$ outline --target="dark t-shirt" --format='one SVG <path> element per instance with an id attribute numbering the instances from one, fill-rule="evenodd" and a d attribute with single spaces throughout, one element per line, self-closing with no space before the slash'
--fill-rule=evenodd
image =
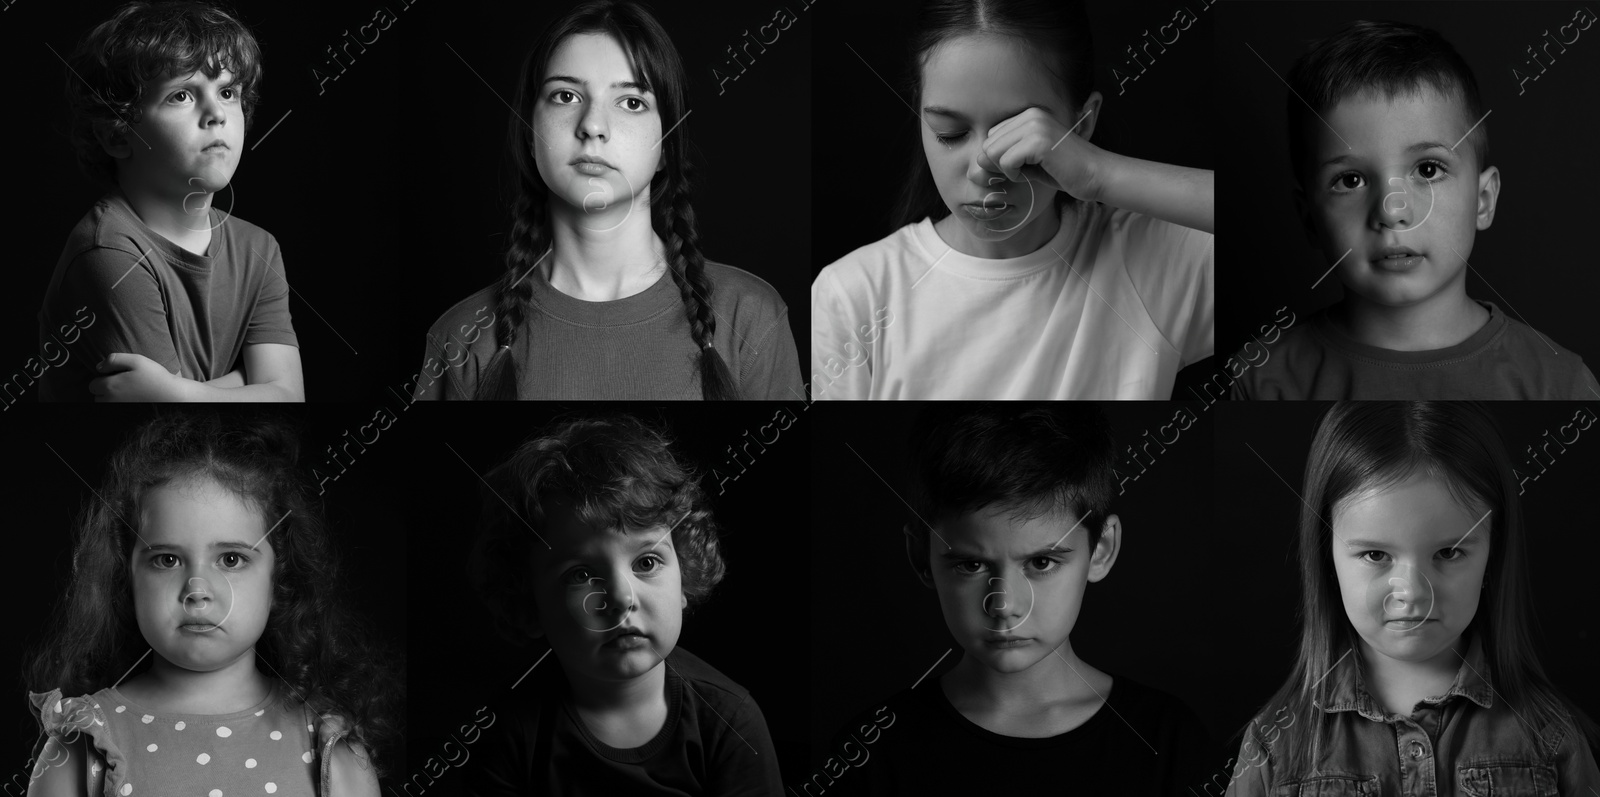
<path id="1" fill-rule="evenodd" d="M 1349 337 L 1335 327 L 1324 308 L 1310 317 L 1304 326 L 1288 329 L 1280 340 L 1266 347 L 1266 361 L 1245 370 L 1233 384 L 1232 399 L 1355 400 L 1523 400 L 1527 399 L 1588 400 L 1600 398 L 1600 384 L 1579 357 L 1519 321 L 1507 317 L 1492 303 L 1478 302 L 1490 312 L 1490 320 L 1464 342 L 1441 350 L 1397 351 L 1366 345 Z M 1234 360 L 1254 363 L 1241 352 Z"/>
<path id="2" fill-rule="evenodd" d="M 612 301 L 589 302 L 563 294 L 536 272 L 525 277 L 532 289 L 532 304 L 510 350 L 518 364 L 520 400 L 697 400 L 702 398 L 696 348 L 679 288 L 668 273 L 639 294 Z M 711 301 L 717 323 L 712 344 L 727 365 L 741 399 L 799 401 L 806 397 L 799 359 L 785 304 L 776 290 L 760 278 L 737 268 L 707 261 L 706 272 L 713 285 Z M 456 304 L 432 325 L 415 391 L 416 399 L 467 399 L 475 393 L 480 372 L 496 352 L 496 291 L 492 285 Z"/>
<path id="3" fill-rule="evenodd" d="M 639 748 L 613 748 L 594 738 L 577 714 L 561 667 L 538 668 L 514 699 L 484 734 L 483 746 L 465 767 L 467 797 L 522 797 L 526 795 L 569 795 L 573 797 L 612 797 L 616 795 L 668 795 L 672 797 L 742 795 L 766 797 L 783 792 L 776 756 L 762 712 L 745 689 L 687 651 L 679 647 L 667 656 L 665 684 L 668 712 L 666 722 L 654 738 Z"/>
<path id="4" fill-rule="evenodd" d="M 39 314 L 41 351 L 66 351 L 41 378 L 40 401 L 90 401 L 88 383 L 98 375 L 94 367 L 110 353 L 138 353 L 189 380 L 204 381 L 220 378 L 239 366 L 245 346 L 259 344 L 298 345 L 289 312 L 289 288 L 277 241 L 263 229 L 217 209 L 210 210 L 212 237 L 206 255 L 196 255 L 167 240 L 142 222 L 119 190 L 102 197 L 72 230 L 57 264 Z"/>
<path id="5" fill-rule="evenodd" d="M 839 795 L 1052 795 L 1069 794 L 1134 796 L 1191 794 L 1190 788 L 1201 789 L 1224 756 L 1196 715 L 1176 698 L 1122 677 L 1115 677 L 1106 703 L 1080 727 L 1050 738 L 1020 738 L 993 733 L 965 718 L 948 700 L 936 677 L 892 697 L 882 706 L 863 714 L 836 737 L 823 768 L 810 774 L 810 781 L 790 783 L 791 793 Z"/>

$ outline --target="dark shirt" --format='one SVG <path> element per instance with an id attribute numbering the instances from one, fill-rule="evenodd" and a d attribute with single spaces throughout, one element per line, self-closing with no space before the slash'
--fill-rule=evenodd
<path id="1" fill-rule="evenodd" d="M 1106 703 L 1082 725 L 1057 736 L 1041 738 L 1012 737 L 988 731 L 962 715 L 948 700 L 936 677 L 890 698 L 883 706 L 861 715 L 836 737 L 826 762 L 805 781 L 790 784 L 790 793 L 804 795 L 1053 795 L 1068 794 L 1132 796 L 1189 794 L 1190 787 L 1200 788 L 1224 756 L 1196 715 L 1176 698 L 1123 677 L 1115 677 Z"/>
<path id="2" fill-rule="evenodd" d="M 1263 715 L 1252 721 L 1250 738 L 1243 742 L 1227 797 L 1254 797 L 1258 795 L 1367 795 L 1391 797 L 1437 797 L 1441 795 L 1480 795 L 1540 797 L 1587 794 L 1600 788 L 1600 772 L 1582 734 L 1559 723 L 1542 730 L 1537 741 L 1524 732 L 1515 709 L 1497 695 L 1480 640 L 1474 638 L 1451 686 L 1443 696 L 1419 701 L 1410 717 L 1388 713 L 1367 691 L 1358 654 L 1343 657 L 1324 680 L 1329 685 L 1312 701 L 1331 725 L 1328 738 L 1313 773 L 1283 771 L 1273 750 L 1274 723 Z"/>
<path id="3" fill-rule="evenodd" d="M 94 367 L 110 353 L 132 353 L 144 356 L 187 379 L 204 382 L 219 378 L 239 367 L 245 346 L 259 344 L 298 345 L 289 311 L 289 289 L 277 241 L 263 229 L 213 207 L 210 212 L 212 238 L 205 255 L 196 255 L 166 239 L 143 223 L 121 193 L 116 190 L 100 199 L 74 227 L 58 261 L 39 316 L 41 348 L 47 355 L 62 345 L 71 356 L 42 374 L 40 401 L 90 401 L 88 383 L 98 375 Z"/>
<path id="4" fill-rule="evenodd" d="M 589 302 L 561 293 L 537 271 L 526 276 L 533 297 L 509 352 L 518 364 L 520 400 L 698 400 L 702 398 L 698 356 L 681 293 L 670 274 L 665 274 L 642 293 L 612 301 Z M 737 268 L 707 261 L 706 273 L 713 285 L 711 300 L 716 324 L 712 345 L 727 365 L 741 400 L 802 401 L 806 394 L 787 308 L 776 290 L 760 278 Z M 496 353 L 496 288 L 491 285 L 456 304 L 432 325 L 414 393 L 417 399 L 455 400 L 472 398 L 482 370 Z"/>
<path id="5" fill-rule="evenodd" d="M 1266 348 L 1266 361 L 1245 370 L 1233 384 L 1231 399 L 1354 400 L 1522 400 L 1526 399 L 1589 400 L 1600 398 L 1600 384 L 1579 357 L 1528 326 L 1506 316 L 1492 303 L 1478 302 L 1491 313 L 1487 323 L 1463 342 L 1440 350 L 1398 351 L 1366 345 L 1349 337 L 1332 325 L 1326 308 L 1312 315 L 1303 326 L 1288 329 L 1280 340 Z M 1245 351 L 1234 359 L 1246 360 Z"/>
<path id="6" fill-rule="evenodd" d="M 570 795 L 574 797 L 612 797 L 616 795 L 670 795 L 674 797 L 741 795 L 767 797 L 783 792 L 776 756 L 762 712 L 745 689 L 681 647 L 668 654 L 665 684 L 668 714 L 661 731 L 643 746 L 625 749 L 608 746 L 593 736 L 575 711 L 566 679 L 559 666 L 537 671 L 524 686 L 530 696 L 513 704 L 484 735 L 484 748 L 466 768 L 467 797 L 522 797 L 526 795 Z"/>

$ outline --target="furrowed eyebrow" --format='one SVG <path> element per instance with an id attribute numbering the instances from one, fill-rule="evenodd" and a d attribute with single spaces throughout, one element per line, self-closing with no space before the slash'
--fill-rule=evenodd
<path id="1" fill-rule="evenodd" d="M 924 113 L 946 116 L 964 121 L 970 121 L 969 117 L 959 111 L 941 106 L 925 106 L 923 109 Z M 999 119 L 1009 119 L 1031 108 L 1039 108 L 1047 113 L 1054 113 L 1049 107 L 1039 104 L 1031 104 L 1020 109 L 1000 115 Z"/>
<path id="2" fill-rule="evenodd" d="M 1477 545 L 1479 535 L 1468 535 L 1463 538 L 1457 538 L 1438 541 L 1432 547 L 1436 549 L 1462 548 Z M 1394 546 L 1384 542 L 1360 539 L 1345 540 L 1347 548 L 1357 548 L 1387 550 Z"/>
<path id="3" fill-rule="evenodd" d="M 1449 153 L 1453 152 L 1448 145 L 1442 143 L 1429 141 L 1430 142 L 1420 142 L 1412 144 L 1405 149 L 1404 153 L 1409 155 L 1435 149 L 1443 150 Z M 1356 156 L 1348 152 L 1325 161 L 1319 165 L 1318 169 L 1350 161 L 1361 160 Z"/>
<path id="4" fill-rule="evenodd" d="M 652 92 L 648 86 L 634 81 L 619 81 L 611 83 L 609 88 L 631 90 L 643 92 Z M 586 87 L 590 86 L 588 82 L 575 77 L 563 75 L 553 75 L 545 79 L 542 83 L 547 84 L 554 82 L 564 82 Z"/>
<path id="5" fill-rule="evenodd" d="M 211 550 L 237 549 L 242 550 L 259 551 L 259 549 L 243 542 L 231 541 L 213 543 L 209 546 Z M 182 547 L 170 544 L 158 544 L 147 546 L 147 551 L 184 551 Z"/>
<path id="6" fill-rule="evenodd" d="M 979 554 L 957 551 L 952 549 L 938 555 L 943 559 L 949 561 L 985 561 L 986 557 Z M 1039 557 L 1071 552 L 1071 549 L 1051 546 L 1017 557 L 1017 561 L 1024 561 Z"/>

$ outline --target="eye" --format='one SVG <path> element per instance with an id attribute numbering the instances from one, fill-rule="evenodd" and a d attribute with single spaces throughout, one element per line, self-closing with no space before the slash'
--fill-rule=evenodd
<path id="1" fill-rule="evenodd" d="M 966 137 L 966 131 L 950 134 L 935 132 L 935 136 L 938 141 L 948 146 L 952 145 Z"/>
<path id="2" fill-rule="evenodd" d="M 1036 556 L 1029 559 L 1029 563 L 1038 573 L 1048 573 L 1053 571 L 1061 565 L 1061 561 L 1055 558 L 1047 556 Z"/>
<path id="3" fill-rule="evenodd" d="M 150 558 L 150 564 L 159 569 L 169 569 L 177 565 L 177 556 L 170 554 L 158 554 Z M 171 564 L 166 564 L 167 560 L 171 560 Z"/>
<path id="4" fill-rule="evenodd" d="M 240 569 L 249 563 L 250 559 L 242 554 L 234 552 L 226 552 L 218 559 L 226 569 Z"/>
<path id="5" fill-rule="evenodd" d="M 659 572 L 666 565 L 665 561 L 661 557 L 654 554 L 647 554 L 634 564 L 636 572 L 647 574 Z"/>
<path id="6" fill-rule="evenodd" d="M 1361 175 L 1355 172 L 1346 172 L 1334 177 L 1330 187 L 1336 192 L 1342 192 L 1354 190 L 1362 186 L 1364 181 Z"/>
<path id="7" fill-rule="evenodd" d="M 1455 561 L 1463 558 L 1467 555 L 1465 551 L 1455 547 L 1443 549 L 1438 554 L 1447 561 Z"/>
<path id="8" fill-rule="evenodd" d="M 586 584 L 594 580 L 595 577 L 593 571 L 587 567 L 580 566 L 568 572 L 565 577 L 565 581 L 570 585 L 579 585 Z"/>
<path id="9" fill-rule="evenodd" d="M 578 95 L 574 92 L 565 89 L 561 89 L 554 92 L 550 95 L 550 99 L 554 101 L 559 105 L 573 104 L 578 101 Z M 561 97 L 570 97 L 570 100 L 562 100 Z"/>
<path id="10" fill-rule="evenodd" d="M 629 97 L 622 100 L 623 103 L 632 103 L 637 104 L 638 108 L 628 107 L 628 110 L 636 112 L 642 112 L 648 110 L 649 106 L 641 99 L 636 97 Z"/>
<path id="11" fill-rule="evenodd" d="M 1445 164 L 1436 160 L 1427 160 L 1417 166 L 1417 171 L 1419 175 L 1429 182 L 1436 182 L 1443 179 L 1448 173 Z"/>
<path id="12" fill-rule="evenodd" d="M 233 86 L 229 86 L 222 89 L 221 92 L 225 99 L 235 99 L 239 98 L 240 93 L 238 89 Z"/>
<path id="13" fill-rule="evenodd" d="M 982 571 L 983 563 L 974 561 L 966 561 L 962 562 L 958 562 L 952 565 L 952 569 L 959 574 L 966 575 L 972 575 Z"/>
<path id="14" fill-rule="evenodd" d="M 1378 564 L 1382 562 L 1384 557 L 1387 557 L 1387 554 L 1381 551 L 1376 551 L 1368 550 L 1357 555 L 1359 560 L 1372 564 Z"/>
<path id="15" fill-rule="evenodd" d="M 179 90 L 170 96 L 169 100 L 180 102 L 184 102 L 189 95 L 188 90 Z"/>

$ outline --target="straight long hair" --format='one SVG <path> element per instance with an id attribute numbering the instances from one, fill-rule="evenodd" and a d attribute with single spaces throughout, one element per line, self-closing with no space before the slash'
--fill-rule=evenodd
<path id="1" fill-rule="evenodd" d="M 923 68 L 931 51 L 945 42 L 964 35 L 981 34 L 1005 35 L 1031 46 L 1042 57 L 1045 68 L 1062 83 L 1068 101 L 1081 106 L 1093 90 L 1093 39 L 1082 0 L 929 0 L 923 4 L 908 39 L 901 84 L 914 110 L 923 107 Z M 910 128 L 908 172 L 893 210 L 891 231 L 927 218 L 939 219 L 950 212 L 940 195 L 923 151 L 920 125 L 924 124 L 919 110 L 915 127 Z M 1071 198 L 1059 193 L 1056 198 L 1058 204 Z"/>
<path id="2" fill-rule="evenodd" d="M 1567 725 L 1594 744 L 1600 737 L 1592 720 L 1563 698 L 1542 669 L 1533 645 L 1531 594 L 1526 570 L 1525 535 L 1513 466 L 1495 420 L 1481 403 L 1452 402 L 1339 402 L 1322 416 L 1308 456 L 1296 544 L 1300 581 L 1300 637 L 1294 669 L 1257 718 L 1285 710 L 1292 719 L 1270 751 L 1277 772 L 1287 779 L 1308 774 L 1320 767 L 1332 723 L 1317 704 L 1327 705 L 1325 696 L 1335 679 L 1325 677 L 1340 659 L 1358 646 L 1359 636 L 1344 611 L 1331 550 L 1334 513 L 1341 502 L 1364 491 L 1394 485 L 1419 472 L 1442 480 L 1458 503 L 1488 509 L 1489 558 L 1478 610 L 1467 630 L 1481 641 L 1495 698 L 1517 708 L 1518 721 L 1532 740 L 1551 723 Z M 1248 743 L 1265 748 L 1254 723 L 1244 731 Z"/>
<path id="3" fill-rule="evenodd" d="M 678 286 L 695 345 L 703 399 L 734 400 L 738 395 L 729 369 L 713 345 L 717 319 L 711 302 L 715 287 L 707 275 L 690 198 L 691 168 L 687 154 L 687 129 L 681 114 L 687 103 L 687 77 L 676 49 L 657 19 L 643 7 L 627 0 L 592 0 L 582 3 L 546 28 L 522 64 L 507 139 L 517 178 L 504 272 L 495 289 L 496 310 L 495 339 L 497 350 L 485 367 L 473 398 L 480 400 L 515 400 L 518 396 L 519 370 L 510 348 L 524 329 L 533 289 L 526 277 L 551 248 L 553 240 L 549 190 L 539 174 L 532 155 L 535 135 L 530 122 L 552 54 L 565 39 L 577 34 L 604 33 L 615 39 L 627 54 L 634 69 L 636 81 L 655 93 L 661 120 L 680 120 L 661 144 L 663 167 L 651 179 L 651 223 L 665 245 L 667 269 Z"/>

